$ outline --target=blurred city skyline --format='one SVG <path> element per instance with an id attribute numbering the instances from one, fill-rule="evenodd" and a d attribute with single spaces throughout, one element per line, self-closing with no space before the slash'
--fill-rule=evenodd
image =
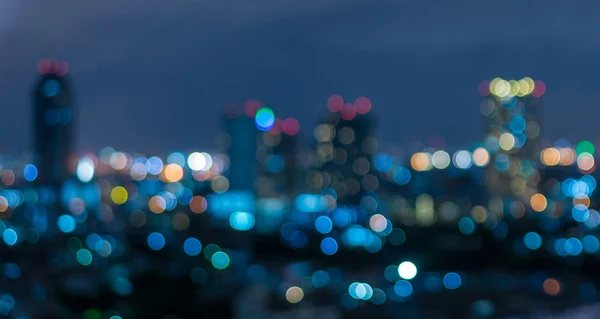
<path id="1" fill-rule="evenodd" d="M 211 148 L 215 132 L 220 131 L 219 113 L 227 103 L 257 99 L 274 109 L 277 116 L 299 118 L 302 135 L 309 136 L 326 108 L 327 97 L 337 93 L 351 101 L 362 95 L 371 99 L 383 145 L 407 146 L 414 140 L 425 142 L 442 136 L 450 147 L 466 147 L 481 140 L 484 132 L 477 87 L 481 81 L 499 77 L 518 79 L 527 76 L 544 81 L 547 86 L 541 118 L 542 138 L 552 141 L 561 138 L 596 141 L 594 120 L 600 113 L 595 106 L 595 74 L 599 71 L 594 62 L 599 46 L 594 33 L 600 25 L 591 15 L 600 4 L 587 3 L 584 11 L 578 2 L 544 1 L 504 1 L 501 5 L 470 0 L 461 6 L 443 1 L 304 1 L 299 4 L 268 0 L 218 2 L 177 1 L 167 6 L 161 1 L 119 1 L 118 6 L 102 3 L 73 3 L 65 1 L 22 3 L 1 0 L 0 25 L 0 109 L 2 116 L 0 151 L 31 150 L 32 89 L 36 80 L 36 64 L 42 57 L 69 61 L 77 117 L 76 149 L 81 152 L 94 151 L 104 146 L 150 153 L 193 148 Z"/>

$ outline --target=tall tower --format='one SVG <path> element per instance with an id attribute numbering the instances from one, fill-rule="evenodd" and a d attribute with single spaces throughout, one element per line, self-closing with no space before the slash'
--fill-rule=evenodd
<path id="1" fill-rule="evenodd" d="M 73 106 L 72 94 L 66 78 L 68 67 L 66 63 L 53 60 L 42 60 L 38 65 L 38 70 L 41 75 L 35 85 L 33 94 L 34 98 L 34 110 L 33 114 L 35 162 L 39 172 L 37 182 L 46 185 L 58 185 L 70 176 L 68 168 L 70 157 L 73 151 Z"/>
<path id="2" fill-rule="evenodd" d="M 288 118 L 284 120 L 276 119 L 275 124 L 270 130 L 261 133 L 257 141 L 257 150 L 256 155 L 258 163 L 259 172 L 259 176 L 254 186 L 256 194 L 261 197 L 279 197 L 283 195 L 290 197 L 294 195 L 297 190 L 298 168 L 296 161 L 298 150 L 298 139 L 296 134 L 299 132 L 300 126 L 299 122 L 294 118 Z"/>
<path id="3" fill-rule="evenodd" d="M 234 191 L 252 191 L 254 182 L 257 176 L 257 162 L 256 158 L 257 140 L 259 136 L 259 132 L 256 127 L 254 117 L 256 111 L 261 103 L 257 101 L 252 100 L 246 102 L 244 114 L 233 105 L 226 108 L 223 115 L 225 133 L 229 143 L 225 150 L 229 157 L 230 161 L 230 167 L 228 171 L 228 177 L 231 186 L 230 189 Z"/>
<path id="4" fill-rule="evenodd" d="M 307 177 L 308 189 L 312 192 L 321 192 L 327 188 L 331 188 L 335 191 L 339 203 L 350 205 L 359 205 L 364 194 L 376 191 L 379 186 L 378 177 L 373 173 L 371 157 L 377 151 L 379 144 L 375 132 L 376 125 L 374 117 L 369 112 L 371 108 L 371 101 L 365 97 L 359 97 L 354 104 L 344 102 L 340 96 L 334 95 L 328 99 L 328 111 L 324 117 L 322 123 L 315 128 L 314 135 L 316 139 L 316 147 L 312 157 L 316 168 L 310 171 Z"/>
<path id="5" fill-rule="evenodd" d="M 486 180 L 490 193 L 501 196 L 510 196 L 527 201 L 537 190 L 539 175 L 536 164 L 539 152 L 540 116 L 541 97 L 545 92 L 545 84 L 541 81 L 533 81 L 530 77 L 519 80 L 506 80 L 497 78 L 491 81 L 483 81 L 479 87 L 480 94 L 485 97 L 481 105 L 481 112 L 485 116 L 486 130 L 484 145 L 491 154 L 491 160 L 486 173 Z"/>

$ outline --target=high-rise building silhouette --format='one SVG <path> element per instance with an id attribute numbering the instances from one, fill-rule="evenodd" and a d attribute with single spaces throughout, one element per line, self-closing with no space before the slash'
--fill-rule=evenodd
<path id="1" fill-rule="evenodd" d="M 300 128 L 299 123 L 295 118 L 288 118 L 284 120 L 277 119 L 273 128 L 260 134 L 257 140 L 257 149 L 256 156 L 258 163 L 259 177 L 255 182 L 254 188 L 258 197 L 274 197 L 285 196 L 290 197 L 294 195 L 298 188 L 296 182 L 298 178 L 298 166 L 296 160 L 298 152 L 298 143 L 297 134 Z"/>
<path id="2" fill-rule="evenodd" d="M 227 140 L 225 151 L 229 157 L 230 161 L 230 168 L 227 175 L 230 183 L 230 189 L 236 191 L 252 191 L 254 181 L 257 175 L 256 158 L 257 140 L 259 132 L 255 125 L 252 111 L 250 110 L 244 114 L 235 107 L 231 106 L 226 108 L 223 115 L 223 119 L 225 130 L 225 136 Z"/>
<path id="3" fill-rule="evenodd" d="M 369 113 L 371 106 L 371 101 L 364 97 L 358 98 L 354 104 L 344 103 L 340 96 L 332 96 L 328 102 L 329 111 L 324 115 L 322 123 L 315 128 L 314 134 L 316 141 L 315 149 L 312 155 L 315 169 L 311 170 L 306 178 L 309 190 L 313 192 L 321 192 L 328 187 L 335 191 L 339 203 L 350 205 L 359 205 L 364 193 L 376 191 L 379 186 L 379 180 L 372 167 L 372 157 L 377 151 L 379 144 L 375 129 L 376 125 L 374 117 Z"/>
<path id="4" fill-rule="evenodd" d="M 540 116 L 541 97 L 545 91 L 545 86 L 543 82 L 525 78 L 518 81 L 497 78 L 491 81 L 484 81 L 480 86 L 480 93 L 485 97 L 481 105 L 481 112 L 485 116 L 486 132 L 484 144 L 492 156 L 486 172 L 486 181 L 490 193 L 501 196 L 510 196 L 521 199 L 527 202 L 530 197 L 537 192 L 537 187 L 539 176 L 537 169 L 537 161 L 539 152 Z"/>
<path id="5" fill-rule="evenodd" d="M 71 90 L 66 76 L 67 72 L 67 63 L 47 60 L 42 60 L 37 67 L 41 75 L 35 85 L 33 94 L 34 98 L 34 110 L 33 114 L 35 162 L 39 172 L 37 183 L 55 185 L 70 177 L 69 169 L 69 159 L 73 151 L 73 99 Z"/>

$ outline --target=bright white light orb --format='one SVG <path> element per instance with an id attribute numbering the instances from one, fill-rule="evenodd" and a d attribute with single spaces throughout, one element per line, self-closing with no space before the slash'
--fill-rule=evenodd
<path id="1" fill-rule="evenodd" d="M 87 157 L 83 157 L 79 162 L 77 166 L 76 173 L 77 176 L 80 181 L 85 183 L 91 181 L 93 177 L 95 172 L 95 168 L 94 161 Z"/>
<path id="2" fill-rule="evenodd" d="M 401 278 L 408 280 L 413 279 L 417 274 L 417 268 L 412 262 L 406 261 L 400 264 L 398 268 L 398 272 Z"/>
<path id="3" fill-rule="evenodd" d="M 210 169 L 213 163 L 212 157 L 209 154 L 202 152 L 203 153 L 195 152 L 189 155 L 187 160 L 189 168 L 195 171 L 206 171 Z"/>

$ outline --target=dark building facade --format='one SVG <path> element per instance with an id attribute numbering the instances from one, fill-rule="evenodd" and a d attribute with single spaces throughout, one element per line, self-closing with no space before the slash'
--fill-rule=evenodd
<path id="1" fill-rule="evenodd" d="M 254 118 L 246 115 L 237 113 L 228 108 L 223 115 L 223 122 L 225 129 L 225 133 L 228 140 L 228 147 L 224 148 L 230 160 L 230 168 L 228 172 L 228 176 L 230 183 L 230 189 L 236 191 L 252 191 L 254 182 L 257 175 L 256 159 L 257 139 L 259 136 L 259 132 L 255 125 Z"/>
<path id="2" fill-rule="evenodd" d="M 338 203 L 345 205 L 359 205 L 364 194 L 377 191 L 379 184 L 379 180 L 371 164 L 373 155 L 377 152 L 379 144 L 376 132 L 376 123 L 372 114 L 365 112 L 357 113 L 357 108 L 351 104 L 347 104 L 338 112 L 330 112 L 326 113 L 321 124 L 316 127 L 314 133 L 316 143 L 312 158 L 314 169 L 310 171 L 307 177 L 308 189 L 312 192 L 321 192 L 327 188 L 333 189 L 337 195 Z"/>
<path id="3" fill-rule="evenodd" d="M 518 80 L 505 80 L 497 78 L 490 82 L 484 81 L 482 93 L 485 97 L 481 106 L 481 112 L 485 116 L 486 130 L 484 145 L 491 155 L 491 159 L 486 172 L 486 181 L 490 193 L 498 195 L 509 196 L 527 202 L 532 195 L 538 192 L 537 185 L 540 177 L 537 169 L 537 165 L 540 149 L 539 137 L 540 133 L 540 116 L 541 98 L 545 91 L 545 84 L 541 81 L 534 81 L 529 78 Z"/>
<path id="4" fill-rule="evenodd" d="M 73 97 L 65 74 L 51 69 L 41 75 L 34 88 L 34 112 L 33 112 L 35 163 L 39 172 L 37 182 L 41 184 L 58 184 L 71 176 L 68 169 L 70 157 L 73 153 Z"/>

